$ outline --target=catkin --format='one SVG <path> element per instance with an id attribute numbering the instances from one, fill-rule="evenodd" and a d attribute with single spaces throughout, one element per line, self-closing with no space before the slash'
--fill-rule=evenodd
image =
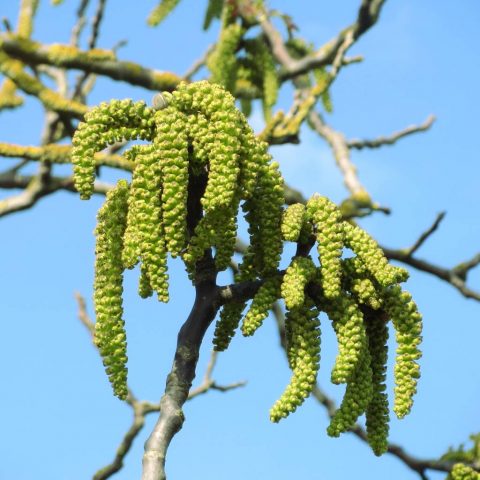
<path id="1" fill-rule="evenodd" d="M 96 229 L 96 250 L 94 292 L 94 299 L 96 318 L 94 340 L 102 358 L 104 365 L 115 395 L 121 399 L 125 399 L 127 395 L 127 372 L 126 335 L 124 327 L 122 299 L 123 287 L 123 268 L 121 255 L 123 247 L 123 235 L 126 224 L 126 207 L 129 188 L 126 181 L 121 180 L 114 189 L 107 194 L 106 202 L 99 211 L 97 217 L 98 221 Z"/>
<path id="2" fill-rule="evenodd" d="M 289 384 L 282 395 L 275 403 L 270 411 L 270 419 L 274 422 L 278 422 L 296 410 L 310 394 L 316 382 L 320 358 L 320 323 L 318 319 L 318 311 L 309 301 L 300 307 L 289 311 L 286 316 L 289 332 L 289 343 L 287 350 L 291 359 L 289 361 L 293 371 L 292 377 Z"/>
<path id="3" fill-rule="evenodd" d="M 395 394 L 394 411 L 398 418 L 402 418 L 409 413 L 413 404 L 413 398 L 417 389 L 417 383 L 420 373 L 417 361 L 422 355 L 419 348 L 422 338 L 422 317 L 408 292 L 402 291 L 401 287 L 397 285 L 385 290 L 384 294 L 385 308 L 392 320 L 396 332 L 397 350 L 394 370 L 395 382 Z"/>
<path id="4" fill-rule="evenodd" d="M 368 342 L 368 346 L 371 358 L 372 380 L 372 398 L 366 410 L 366 421 L 367 441 L 376 455 L 381 455 L 387 451 L 388 443 L 389 421 L 389 405 L 385 382 L 386 380 L 386 365 L 388 353 L 388 348 L 386 344 L 388 339 L 388 332 L 387 319 L 385 315 L 377 312 L 364 313 Z"/>
<path id="5" fill-rule="evenodd" d="M 325 298 L 334 298 L 340 295 L 341 287 L 341 258 L 343 246 L 343 225 L 341 221 L 341 214 L 337 206 L 325 197 L 316 195 L 309 200 L 307 204 L 307 213 L 312 220 L 316 227 L 317 248 L 321 265 L 321 282 L 324 292 Z"/>

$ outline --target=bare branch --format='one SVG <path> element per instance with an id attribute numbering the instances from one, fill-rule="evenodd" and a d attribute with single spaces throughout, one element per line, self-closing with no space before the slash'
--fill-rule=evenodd
<path id="1" fill-rule="evenodd" d="M 275 57 L 282 66 L 284 70 L 281 74 L 282 80 L 292 78 L 316 68 L 331 64 L 337 56 L 340 49 L 345 46 L 345 39 L 349 37 L 351 38 L 350 46 L 365 32 L 375 24 L 379 16 L 384 0 L 363 0 L 356 21 L 348 27 L 342 30 L 339 35 L 328 42 L 315 52 L 300 59 L 294 59 L 289 53 L 280 34 L 270 21 L 266 13 L 259 16 L 258 20 L 269 42 Z"/>
<path id="2" fill-rule="evenodd" d="M 437 216 L 433 224 L 424 232 L 420 236 L 414 244 L 409 248 L 404 251 L 411 257 L 423 244 L 437 229 L 444 218 L 447 212 L 440 212 Z"/>
<path id="3" fill-rule="evenodd" d="M 361 184 L 357 174 L 357 169 L 351 160 L 350 153 L 345 136 L 340 132 L 335 130 L 324 122 L 320 114 L 316 112 L 311 112 L 309 116 L 309 122 L 312 127 L 321 137 L 325 139 L 332 149 L 337 164 L 344 178 L 344 184 L 353 196 L 363 195 L 366 191 L 365 187 Z"/>
<path id="4" fill-rule="evenodd" d="M 72 177 L 52 177 L 46 175 L 48 166 L 42 164 L 38 175 L 30 176 L 22 176 L 10 171 L 0 175 L 0 188 L 11 189 L 24 189 L 21 193 L 4 199 L 0 200 L 0 217 L 20 211 L 25 210 L 36 204 L 38 200 L 57 191 L 62 190 L 77 193 L 74 187 Z M 94 185 L 94 193 L 104 195 L 113 187 L 109 184 L 97 180 Z"/>
<path id="5" fill-rule="evenodd" d="M 183 79 L 187 81 L 191 81 L 192 77 L 204 66 L 207 60 L 209 55 L 212 53 L 215 48 L 215 44 L 211 44 L 213 45 L 209 45 L 203 56 L 193 63 L 193 65 L 189 68 L 185 74 L 184 73 Z"/>
<path id="6" fill-rule="evenodd" d="M 419 125 L 411 125 L 400 131 L 396 132 L 389 136 L 381 136 L 372 140 L 364 139 L 366 140 L 356 139 L 348 140 L 347 143 L 348 148 L 362 149 L 365 148 L 378 148 L 385 145 L 392 145 L 402 138 L 412 134 L 429 130 L 436 119 L 434 115 L 430 115 L 425 122 Z"/>

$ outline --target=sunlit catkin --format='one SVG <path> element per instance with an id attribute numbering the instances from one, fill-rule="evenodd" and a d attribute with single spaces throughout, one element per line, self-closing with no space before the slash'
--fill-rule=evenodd
<path id="1" fill-rule="evenodd" d="M 292 377 L 289 384 L 282 395 L 272 407 L 270 411 L 270 418 L 273 422 L 277 422 L 286 417 L 297 409 L 310 394 L 316 382 L 320 358 L 320 333 L 318 315 L 318 310 L 308 301 L 302 306 L 289 311 L 286 316 L 289 332 L 289 344 L 287 348 L 292 358 L 290 361 L 293 371 Z"/>
<path id="2" fill-rule="evenodd" d="M 99 350 L 115 395 L 124 400 L 127 395 L 127 373 L 126 336 L 124 328 L 122 300 L 123 286 L 123 266 L 122 262 L 123 236 L 126 224 L 127 199 L 129 191 L 128 183 L 122 179 L 114 189 L 107 194 L 106 202 L 99 211 L 97 217 L 98 221 L 96 229 L 96 254 L 95 265 L 94 298 L 96 317 L 94 340 Z"/>
<path id="3" fill-rule="evenodd" d="M 409 413 L 413 404 L 413 398 L 417 389 L 417 382 L 420 375 L 420 370 L 417 361 L 422 355 L 419 348 L 422 338 L 422 317 L 408 292 L 402 291 L 401 287 L 397 285 L 385 290 L 384 294 L 385 308 L 393 323 L 396 332 L 397 350 L 394 370 L 395 382 L 395 392 L 394 411 L 398 418 L 402 418 Z"/>
<path id="4" fill-rule="evenodd" d="M 372 379 L 372 398 L 366 410 L 366 419 L 367 441 L 376 455 L 380 455 L 386 452 L 388 445 L 389 419 L 389 404 L 386 392 L 386 367 L 388 352 L 387 342 L 388 336 L 387 316 L 384 313 L 370 311 L 364 313 L 366 324 L 369 351 L 371 359 Z"/>
<path id="5" fill-rule="evenodd" d="M 341 221 L 341 214 L 337 206 L 325 197 L 315 195 L 307 202 L 307 212 L 316 227 L 317 247 L 321 268 L 320 274 L 322 287 L 326 298 L 334 298 L 340 295 L 341 287 L 341 258 L 343 246 L 343 224 Z"/>

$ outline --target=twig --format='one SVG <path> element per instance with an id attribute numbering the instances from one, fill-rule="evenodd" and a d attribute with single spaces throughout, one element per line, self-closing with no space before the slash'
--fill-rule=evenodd
<path id="1" fill-rule="evenodd" d="M 209 45 L 203 56 L 193 63 L 193 65 L 189 68 L 185 74 L 184 73 L 183 79 L 187 81 L 191 81 L 192 77 L 199 71 L 206 62 L 209 56 L 215 48 L 215 44 L 211 44 L 213 45 Z"/>
<path id="2" fill-rule="evenodd" d="M 340 132 L 335 130 L 324 122 L 320 114 L 316 112 L 311 112 L 309 116 L 309 122 L 312 127 L 321 137 L 325 139 L 332 149 L 336 162 L 343 176 L 345 186 L 353 196 L 358 196 L 363 194 L 366 190 L 359 180 L 357 173 L 357 169 L 351 160 L 350 153 L 345 136 Z"/>
<path id="3" fill-rule="evenodd" d="M 447 212 L 440 212 L 437 216 L 433 224 L 424 232 L 420 236 L 413 245 L 409 248 L 404 251 L 408 256 L 412 256 L 423 244 L 437 229 L 444 218 Z"/>
<path id="4" fill-rule="evenodd" d="M 89 4 L 89 0 L 81 0 L 80 4 L 78 7 L 76 12 L 77 20 L 72 30 L 70 42 L 72 46 L 78 47 L 79 43 L 79 39 L 82 31 L 86 23 L 86 19 L 85 12 Z"/>
<path id="5" fill-rule="evenodd" d="M 49 177 L 46 182 L 46 165 L 41 165 L 40 170 L 38 175 L 31 175 L 23 176 L 10 171 L 0 175 L 0 188 L 11 189 L 24 189 L 19 194 L 0 200 L 0 217 L 30 208 L 34 205 L 42 198 L 59 190 L 63 190 L 76 193 L 72 177 Z M 97 180 L 94 185 L 94 193 L 104 195 L 113 187 L 109 184 Z"/>
<path id="6" fill-rule="evenodd" d="M 275 28 L 269 19 L 265 12 L 257 18 L 271 46 L 273 54 L 284 70 L 281 74 L 281 79 L 284 80 L 295 77 L 316 68 L 331 64 L 344 44 L 346 38 L 351 37 L 353 42 L 375 24 L 379 16 L 384 0 L 363 0 L 355 22 L 341 31 L 339 35 L 335 37 L 315 52 L 300 59 L 293 59 L 286 48 L 280 33 Z"/>
<path id="7" fill-rule="evenodd" d="M 367 148 L 378 148 L 382 146 L 395 144 L 398 140 L 414 133 L 428 131 L 436 119 L 434 115 L 430 115 L 424 123 L 419 125 L 411 125 L 400 131 L 396 132 L 389 136 L 381 136 L 373 140 L 363 139 L 365 140 L 357 139 L 348 140 L 346 145 L 350 148 L 360 149 Z"/>

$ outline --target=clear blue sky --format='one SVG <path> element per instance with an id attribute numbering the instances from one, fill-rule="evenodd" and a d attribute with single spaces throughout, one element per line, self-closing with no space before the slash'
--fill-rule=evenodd
<path id="1" fill-rule="evenodd" d="M 381 243 L 393 247 L 409 246 L 442 209 L 448 214 L 439 232 L 419 251 L 419 256 L 449 267 L 472 256 L 480 249 L 478 127 L 480 68 L 478 48 L 479 1 L 388 0 L 378 23 L 350 52 L 365 55 L 365 63 L 345 68 L 332 90 L 335 111 L 328 121 L 351 137 L 375 137 L 424 120 L 431 112 L 439 117 L 431 132 L 404 139 L 396 146 L 354 154 L 362 180 L 376 200 L 394 209 L 391 217 L 378 215 L 361 222 Z M 0 480 L 85 480 L 112 458 L 119 440 L 130 423 L 131 411 L 112 395 L 101 362 L 77 316 L 73 293 L 76 289 L 90 299 L 93 273 L 95 215 L 102 199 L 82 202 L 73 194 L 60 193 L 39 202 L 33 209 L 1 219 L 0 316 L 4 319 L 0 345 L 3 385 L 1 400 Z M 167 465 L 170 480 L 192 478 L 213 480 L 266 479 L 340 480 L 347 478 L 406 480 L 417 477 L 392 456 L 375 457 L 366 445 L 347 435 L 332 440 L 324 433 L 328 422 L 323 408 L 311 400 L 279 426 L 269 423 L 268 410 L 288 382 L 289 372 L 280 347 L 272 319 L 251 339 L 235 338 L 230 349 L 220 356 L 214 378 L 221 383 L 247 379 L 247 387 L 224 394 L 212 392 L 186 405 L 187 422 L 171 446 Z M 412 414 L 402 421 L 391 419 L 391 439 L 421 457 L 435 457 L 480 430 L 478 366 L 479 304 L 464 299 L 450 285 L 413 270 L 408 286 L 424 315 L 422 377 Z M 184 0 L 160 30 L 145 28 L 145 18 L 155 2 L 110 1 L 98 46 L 109 47 L 123 39 L 130 40 L 118 56 L 157 68 L 183 73 L 215 37 L 217 24 L 207 35 L 200 30 L 206 1 Z M 178 330 L 188 311 L 193 294 L 180 263 L 171 264 L 171 304 L 165 305 L 136 296 L 136 273 L 126 276 L 126 318 L 128 334 L 130 384 L 138 397 L 155 401 L 160 398 L 171 362 Z M 339 202 L 347 195 L 327 146 L 305 129 L 301 145 L 273 149 L 287 180 L 308 195 L 317 191 Z M 291 13 L 305 37 L 319 45 L 352 21 L 360 1 L 324 2 L 309 0 L 297 3 L 271 0 L 271 6 Z M 31 97 L 25 110 L 0 114 L 0 140 L 35 145 L 39 141 L 42 110 Z M 55 9 L 43 0 L 33 38 L 47 42 L 68 42 L 76 1 L 68 0 Z M 102 79 L 90 103 L 117 98 L 151 99 L 151 92 Z M 327 323 L 323 322 L 321 385 L 338 400 L 342 390 L 328 383 L 336 345 Z M 155 420 L 152 415 L 116 479 L 139 478 L 143 443 Z M 0 16 L 15 21 L 18 1 L 0 0 Z M 201 379 L 210 348 L 211 330 L 203 348 L 198 372 Z M 471 275 L 472 285 L 480 287 L 480 271 Z"/>

